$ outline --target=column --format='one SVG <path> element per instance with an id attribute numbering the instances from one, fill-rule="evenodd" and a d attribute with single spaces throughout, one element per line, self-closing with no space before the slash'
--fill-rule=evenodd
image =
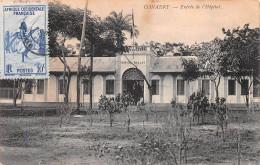
<path id="1" fill-rule="evenodd" d="M 160 103 L 163 103 L 164 101 L 164 96 L 163 98 L 164 93 L 163 95 L 164 91 L 162 90 L 164 90 L 163 86 L 164 82 L 164 75 L 160 75 L 160 83 L 159 81 L 160 85 L 159 91 L 160 97 Z"/>
<path id="2" fill-rule="evenodd" d="M 47 98 L 48 94 L 48 79 L 44 79 L 44 102 L 48 102 L 48 96 Z"/>
<path id="3" fill-rule="evenodd" d="M 215 97 L 214 99 L 215 93 L 215 86 L 213 81 L 210 81 L 211 85 L 210 98 L 209 97 L 210 101 L 211 102 L 215 102 Z"/>
<path id="4" fill-rule="evenodd" d="M 122 78 L 121 73 L 121 55 L 117 54 L 116 55 L 116 65 L 115 80 L 115 88 L 116 86 L 115 91 L 115 95 L 118 95 L 116 94 L 121 93 L 122 89 L 122 81 L 121 76 Z"/>
<path id="5" fill-rule="evenodd" d="M 202 79 L 200 77 L 198 80 L 198 91 L 201 91 L 202 89 Z"/>
<path id="6" fill-rule="evenodd" d="M 189 99 L 190 93 L 190 83 L 187 81 L 185 81 L 185 88 L 184 88 L 186 95 L 185 99 L 186 101 L 187 104 Z"/>
<path id="7" fill-rule="evenodd" d="M 173 98 L 173 78 L 171 74 L 167 74 L 166 76 L 165 74 L 164 81 L 163 89 L 164 87 L 163 92 L 163 96 L 164 94 L 163 99 L 164 103 L 170 103 Z"/>
<path id="8" fill-rule="evenodd" d="M 240 84 L 236 82 L 237 86 L 237 103 L 241 103 L 241 85 Z"/>
<path id="9" fill-rule="evenodd" d="M 228 99 L 228 86 L 227 88 L 228 78 L 226 77 L 224 77 L 224 98 Z M 219 92 L 220 92 L 220 91 L 219 90 Z M 227 101 L 228 101 L 228 100 L 227 99 Z"/>
<path id="10" fill-rule="evenodd" d="M 176 100 L 177 102 L 177 76 L 175 75 L 173 75 L 173 100 Z"/>
<path id="11" fill-rule="evenodd" d="M 106 93 L 106 78 L 107 76 L 106 75 L 102 75 L 103 81 L 103 91 L 102 95 L 104 95 L 105 97 Z M 117 89 L 115 88 L 114 88 L 115 90 Z M 115 82 L 116 84 L 116 81 Z M 114 83 L 114 85 L 115 85 L 115 84 Z M 116 93 L 115 92 L 115 94 L 116 94 Z"/>
<path id="12" fill-rule="evenodd" d="M 59 76 L 55 76 L 55 80 L 56 92 L 56 102 L 59 102 Z"/>
<path id="13" fill-rule="evenodd" d="M 253 103 L 254 99 L 253 101 L 254 98 L 253 97 L 253 85 L 255 84 L 252 84 L 249 90 L 249 104 Z M 250 77 L 249 82 L 249 86 L 250 84 L 253 80 L 253 77 Z"/>
<path id="14" fill-rule="evenodd" d="M 32 92 L 32 99 L 30 101 L 36 102 L 37 94 L 37 85 L 38 81 L 35 79 L 33 80 L 31 80 L 35 83 L 35 87 L 33 84 L 33 86 L 32 89 L 33 87 Z"/>

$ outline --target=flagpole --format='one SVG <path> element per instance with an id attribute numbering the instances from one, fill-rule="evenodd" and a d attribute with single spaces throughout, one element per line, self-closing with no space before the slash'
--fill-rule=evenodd
<path id="1" fill-rule="evenodd" d="M 132 42 L 133 50 L 133 60 L 134 58 L 134 48 L 135 50 L 134 41 L 134 21 L 133 8 L 132 10 L 132 38 L 133 44 Z"/>

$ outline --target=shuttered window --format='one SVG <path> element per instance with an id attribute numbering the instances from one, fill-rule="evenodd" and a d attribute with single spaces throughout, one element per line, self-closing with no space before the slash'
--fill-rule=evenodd
<path id="1" fill-rule="evenodd" d="M 37 80 L 37 94 L 44 94 L 44 80 Z"/>
<path id="2" fill-rule="evenodd" d="M 208 80 L 202 80 L 202 91 L 205 95 L 209 95 L 210 91 L 209 93 L 210 88 L 210 84 L 209 86 L 210 81 Z"/>
<path id="3" fill-rule="evenodd" d="M 228 80 L 228 95 L 236 95 L 236 84 L 235 80 Z"/>
<path id="4" fill-rule="evenodd" d="M 184 80 L 177 80 L 177 95 L 184 95 Z"/>
<path id="5" fill-rule="evenodd" d="M 152 95 L 159 95 L 159 80 L 152 80 Z"/>
<path id="6" fill-rule="evenodd" d="M 106 94 L 114 94 L 114 80 L 106 80 Z"/>

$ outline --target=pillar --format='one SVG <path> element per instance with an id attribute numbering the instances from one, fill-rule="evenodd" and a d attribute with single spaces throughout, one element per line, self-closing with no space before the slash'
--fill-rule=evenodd
<path id="1" fill-rule="evenodd" d="M 164 75 L 160 75 L 160 86 L 159 90 L 160 98 L 160 103 L 164 103 L 164 96 L 163 98 L 164 94 L 164 86 L 163 88 L 164 80 Z"/>
<path id="2" fill-rule="evenodd" d="M 176 100 L 177 102 L 177 77 L 175 74 L 173 77 L 173 100 Z"/>
<path id="3" fill-rule="evenodd" d="M 44 102 L 48 102 L 48 96 L 47 98 L 48 94 L 48 79 L 44 79 Z"/>
<path id="4" fill-rule="evenodd" d="M 210 101 L 211 102 L 215 102 L 215 97 L 214 99 L 215 93 L 215 86 L 213 81 L 210 81 L 210 85 L 211 83 L 210 87 L 211 91 L 210 89 L 210 99 L 209 97 Z"/>

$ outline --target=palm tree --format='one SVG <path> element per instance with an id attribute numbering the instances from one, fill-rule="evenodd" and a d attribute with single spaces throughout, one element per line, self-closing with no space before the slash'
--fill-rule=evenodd
<path id="1" fill-rule="evenodd" d="M 129 14 L 125 16 L 123 15 L 123 11 L 117 13 L 114 11 L 110 13 L 110 15 L 105 18 L 105 21 L 104 21 L 108 29 L 110 30 L 109 33 L 113 35 L 116 42 L 116 46 L 120 52 L 125 50 L 123 44 L 124 46 L 124 42 L 126 39 L 125 35 L 123 32 L 125 31 L 131 33 L 131 37 L 137 37 L 139 33 L 139 31 L 135 29 L 136 25 L 134 28 L 133 33 L 132 33 L 131 16 L 130 14 Z"/>

